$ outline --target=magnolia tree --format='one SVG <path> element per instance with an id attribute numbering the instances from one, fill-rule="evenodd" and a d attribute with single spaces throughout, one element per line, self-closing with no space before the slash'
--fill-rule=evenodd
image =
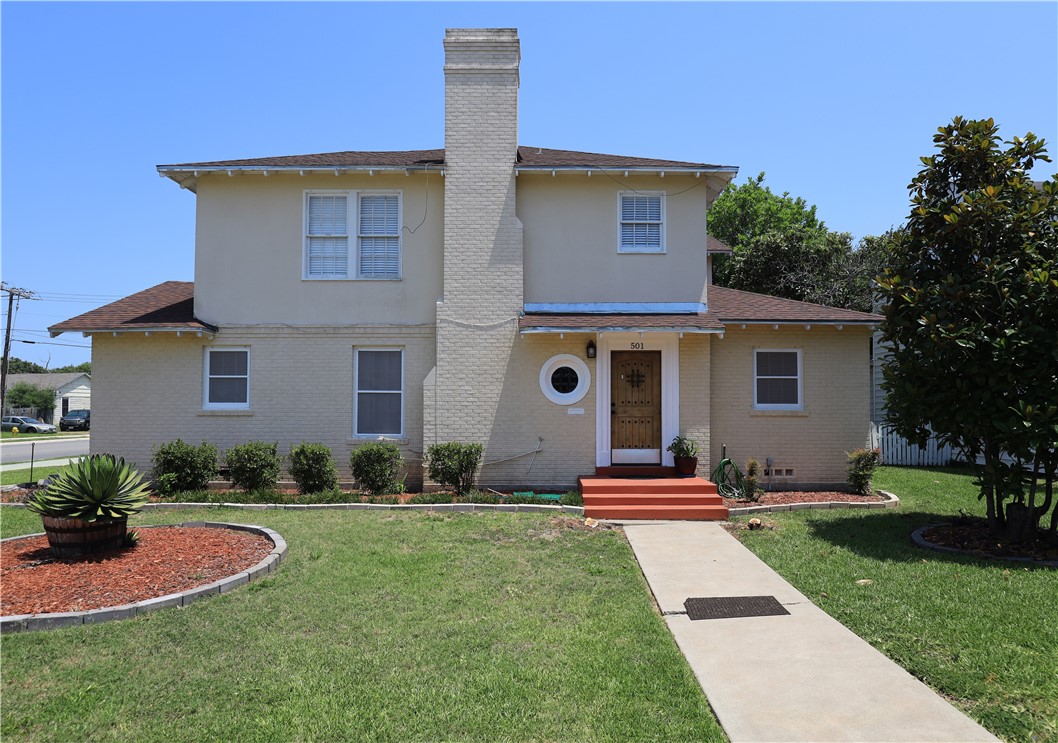
<path id="1" fill-rule="evenodd" d="M 971 121 L 957 117 L 934 136 L 937 153 L 921 159 L 924 167 L 910 184 L 912 208 L 902 239 L 896 243 L 878 290 L 885 317 L 881 333 L 893 346 L 883 385 L 888 395 L 888 419 L 901 435 L 924 444 L 928 428 L 984 465 L 978 465 L 978 481 L 991 530 L 1017 542 L 1035 538 L 1049 511 L 1049 535 L 1054 540 L 1058 517 L 1053 488 L 1058 461 L 1058 176 L 1040 185 L 1027 174 L 1036 161 L 1048 161 L 1043 141 L 1030 134 L 1003 143 L 992 120 Z"/>

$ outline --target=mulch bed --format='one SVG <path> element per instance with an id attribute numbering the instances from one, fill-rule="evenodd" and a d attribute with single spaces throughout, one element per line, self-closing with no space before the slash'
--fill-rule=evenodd
<path id="1" fill-rule="evenodd" d="M 798 503 L 837 502 L 864 502 L 871 501 L 875 502 L 888 500 L 884 497 L 877 494 L 866 496 L 846 492 L 836 491 L 770 491 L 764 493 L 757 502 L 741 499 L 723 498 L 724 505 L 731 508 L 766 505 L 780 505 Z"/>
<path id="2" fill-rule="evenodd" d="M 246 532 L 217 528 L 166 527 L 138 529 L 139 544 L 132 548 L 86 558 L 56 558 L 52 556 L 45 536 L 3 542 L 0 552 L 0 614 L 7 615 L 88 610 L 121 605 L 175 593 L 219 580 L 250 568 L 265 558 L 275 546 L 267 537 Z"/>
<path id="3" fill-rule="evenodd" d="M 1027 558 L 1035 560 L 1058 561 L 1058 545 L 1046 541 L 1045 535 L 1041 532 L 1040 538 L 1035 541 L 1023 544 L 1011 544 L 991 533 L 985 520 L 967 519 L 955 523 L 935 526 L 924 531 L 921 535 L 924 540 L 932 544 L 986 557 Z"/>

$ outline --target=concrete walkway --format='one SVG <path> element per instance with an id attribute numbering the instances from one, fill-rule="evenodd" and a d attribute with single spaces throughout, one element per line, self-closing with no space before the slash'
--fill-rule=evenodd
<path id="1" fill-rule="evenodd" d="M 624 529 L 670 630 L 688 660 L 722 726 L 734 743 L 753 741 L 902 741 L 968 743 L 974 741 L 997 741 L 995 737 L 808 600 L 716 523 L 690 522 L 625 522 Z M 763 596 L 775 596 L 791 615 L 690 621 L 683 602 L 690 597 Z"/>

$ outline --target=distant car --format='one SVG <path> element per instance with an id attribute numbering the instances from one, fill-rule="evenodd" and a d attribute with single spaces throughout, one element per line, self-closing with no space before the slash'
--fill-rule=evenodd
<path id="1" fill-rule="evenodd" d="M 65 431 L 70 430 L 90 430 L 90 410 L 81 409 L 70 411 L 60 419 L 59 426 L 59 430 Z"/>
<path id="2" fill-rule="evenodd" d="M 55 433 L 57 429 L 54 425 L 45 423 L 34 418 L 19 416 L 6 416 L 2 418 L 2 431 L 9 431 L 17 427 L 20 433 Z"/>

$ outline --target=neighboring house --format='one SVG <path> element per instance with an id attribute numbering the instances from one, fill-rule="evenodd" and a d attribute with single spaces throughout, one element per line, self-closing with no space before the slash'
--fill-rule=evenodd
<path id="1" fill-rule="evenodd" d="M 70 373 L 21 373 L 8 375 L 8 390 L 20 383 L 26 383 L 38 388 L 55 390 L 55 401 L 53 409 L 34 412 L 34 416 L 39 414 L 44 422 L 57 425 L 60 418 L 70 410 L 83 409 L 91 409 L 91 378 L 89 374 L 77 372 Z"/>
<path id="2" fill-rule="evenodd" d="M 725 446 L 733 459 L 769 461 L 772 484 L 829 485 L 845 482 L 846 452 L 867 442 L 868 431 L 870 330 L 880 317 L 711 286 L 711 256 L 728 248 L 706 236 L 706 209 L 737 172 L 735 167 L 518 146 L 519 41 L 512 29 L 450 29 L 445 36 L 445 149 L 392 152 L 345 152 L 158 166 L 159 172 L 198 196 L 194 283 L 167 282 L 52 327 L 53 334 L 76 330 L 91 335 L 99 409 L 94 417 L 92 451 L 112 451 L 147 467 L 153 445 L 177 438 L 213 441 L 222 449 L 246 440 L 325 442 L 344 470 L 352 447 L 380 436 L 399 442 L 409 463 L 409 486 L 422 482 L 421 452 L 436 441 L 481 442 L 486 450 L 479 481 L 487 487 L 573 487 L 578 477 L 612 465 L 672 465 L 666 446 L 679 433 L 702 444 L 699 473 L 707 476 Z"/>

